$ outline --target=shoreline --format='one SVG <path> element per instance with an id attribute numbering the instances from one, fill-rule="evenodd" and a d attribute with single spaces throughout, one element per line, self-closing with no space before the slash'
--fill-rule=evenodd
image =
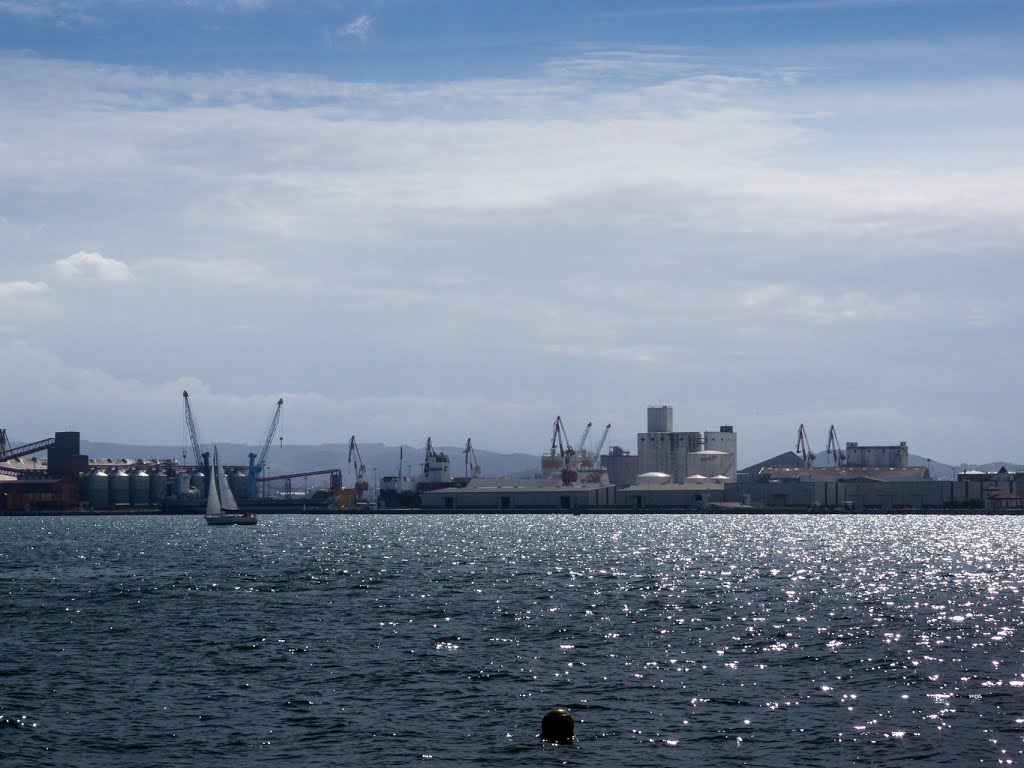
<path id="1" fill-rule="evenodd" d="M 803 508 L 753 507 L 739 507 L 696 509 L 684 507 L 672 507 L 639 510 L 625 507 L 607 507 L 573 510 L 555 510 L 547 508 L 529 508 L 502 510 L 486 509 L 440 510 L 417 508 L 346 508 L 336 509 L 315 506 L 307 508 L 268 509 L 249 510 L 259 516 L 276 515 L 429 515 L 433 516 L 537 514 L 579 516 L 608 515 L 765 515 L 856 516 L 870 515 L 891 517 L 914 516 L 1021 516 L 1022 510 L 991 510 L 966 508 L 878 510 L 812 510 Z M 189 509 L 132 508 L 104 510 L 18 510 L 0 511 L 0 517 L 91 517 L 122 516 L 127 517 L 158 516 L 175 517 L 204 515 L 203 510 Z"/>

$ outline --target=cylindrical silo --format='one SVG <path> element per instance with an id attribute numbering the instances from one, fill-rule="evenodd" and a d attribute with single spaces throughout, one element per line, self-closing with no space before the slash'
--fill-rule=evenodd
<path id="1" fill-rule="evenodd" d="M 190 473 L 183 471 L 178 471 L 173 479 L 173 491 L 175 496 L 182 497 L 188 496 L 191 490 L 191 482 Z"/>
<path id="2" fill-rule="evenodd" d="M 131 500 L 130 491 L 130 480 L 128 474 L 121 469 L 114 469 L 109 476 L 110 502 L 110 506 L 129 505 Z"/>
<path id="3" fill-rule="evenodd" d="M 130 497 L 130 503 L 134 506 L 148 506 L 150 502 L 150 476 L 144 469 L 138 468 L 130 473 L 129 477 Z"/>
<path id="4" fill-rule="evenodd" d="M 230 488 L 236 499 L 243 499 L 248 498 L 247 485 L 247 472 L 243 470 L 235 469 L 230 474 L 228 478 Z"/>
<path id="5" fill-rule="evenodd" d="M 202 471 L 196 470 L 190 474 L 189 481 L 191 486 L 200 497 L 205 497 L 206 493 L 206 475 Z"/>
<path id="6" fill-rule="evenodd" d="M 93 509 L 105 509 L 110 507 L 109 494 L 109 476 L 100 469 L 94 469 L 86 474 L 82 480 L 82 498 L 91 505 Z"/>
<path id="7" fill-rule="evenodd" d="M 149 500 L 150 504 L 157 504 L 168 495 L 168 477 L 166 472 L 160 467 L 155 467 L 149 474 L 150 485 L 149 490 Z"/>

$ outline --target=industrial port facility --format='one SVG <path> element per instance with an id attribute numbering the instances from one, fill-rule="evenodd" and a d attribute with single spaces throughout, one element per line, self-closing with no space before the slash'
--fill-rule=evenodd
<path id="1" fill-rule="evenodd" d="M 612 425 L 605 426 L 592 449 L 588 447 L 591 423 L 576 442 L 570 440 L 560 417 L 554 419 L 549 447 L 539 456 L 536 471 L 520 477 L 487 477 L 468 438 L 463 451 L 463 472 L 453 476 L 450 457 L 427 440 L 421 463 L 405 465 L 400 457 L 398 473 L 370 482 L 355 436 L 348 440 L 347 466 L 270 476 L 265 473 L 267 454 L 278 427 L 283 400 L 279 400 L 264 441 L 244 465 L 226 467 L 229 485 L 242 505 L 263 512 L 371 512 L 403 510 L 430 512 L 782 512 L 970 512 L 1020 514 L 1024 472 L 961 472 L 955 480 L 933 480 L 926 466 L 910 466 L 908 445 L 840 445 L 834 426 L 829 431 L 826 456 L 816 457 L 801 424 L 794 449 L 747 468 L 737 469 L 737 432 L 729 425 L 706 431 L 674 431 L 672 406 L 650 406 L 647 412 L 647 431 L 637 434 L 635 452 L 615 446 L 602 453 Z M 14 446 L 0 428 L 0 514 L 125 512 L 198 513 L 205 502 L 211 455 L 200 435 L 186 391 L 182 403 L 193 456 L 183 449 L 182 459 L 91 458 L 82 454 L 78 432 L 59 432 L 51 438 Z M 293 481 L 319 480 L 313 493 L 292 492 Z"/>

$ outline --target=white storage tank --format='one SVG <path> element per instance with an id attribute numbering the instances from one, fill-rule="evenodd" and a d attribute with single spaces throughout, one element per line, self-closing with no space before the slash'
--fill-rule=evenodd
<path id="1" fill-rule="evenodd" d="M 688 455 L 687 463 L 691 474 L 702 475 L 706 478 L 722 475 L 731 478 L 735 476 L 735 454 L 717 450 L 703 450 L 692 452 Z"/>
<path id="2" fill-rule="evenodd" d="M 647 472 L 637 476 L 637 485 L 660 485 L 670 483 L 672 479 L 671 475 L 661 472 Z"/>

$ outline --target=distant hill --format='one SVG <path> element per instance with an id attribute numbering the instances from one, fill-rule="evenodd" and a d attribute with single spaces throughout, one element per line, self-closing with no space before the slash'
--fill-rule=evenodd
<path id="1" fill-rule="evenodd" d="M 932 479 L 937 480 L 954 480 L 958 471 L 957 467 L 920 456 L 911 454 L 908 458 L 909 466 L 921 466 L 928 467 Z"/>
<path id="2" fill-rule="evenodd" d="M 955 465 L 944 464 L 921 456 L 911 455 L 909 459 L 912 466 L 929 466 L 932 479 L 949 480 L 954 480 L 959 473 L 970 470 L 978 470 L 988 472 L 996 472 L 1004 466 L 1010 472 L 1024 470 L 1024 465 L 1010 462 L 966 463 Z"/>

